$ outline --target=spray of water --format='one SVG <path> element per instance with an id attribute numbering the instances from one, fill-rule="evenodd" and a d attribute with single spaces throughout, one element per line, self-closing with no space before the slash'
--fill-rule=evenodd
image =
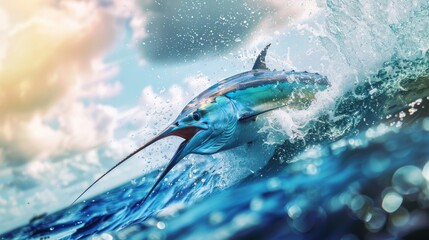
<path id="1" fill-rule="evenodd" d="M 383 89 L 370 89 L 374 92 L 389 92 L 395 95 L 403 86 L 403 81 L 427 71 L 427 66 L 415 67 L 406 66 L 410 62 L 391 62 L 397 59 L 408 59 L 413 60 L 422 56 L 429 47 L 429 33 L 427 26 L 429 19 L 429 2 L 423 0 L 403 1 L 398 0 L 390 1 L 381 1 L 357 0 L 353 1 L 329 0 L 326 4 L 325 15 L 320 25 L 299 27 L 316 40 L 316 45 L 321 47 L 324 56 L 322 58 L 324 67 L 322 73 L 327 76 L 331 83 L 331 88 L 326 91 L 318 93 L 315 100 L 307 110 L 281 109 L 269 115 L 266 125 L 261 131 L 268 134 L 267 144 L 278 144 L 287 140 L 304 139 L 307 133 L 319 119 L 321 115 L 326 114 L 330 116 L 330 121 L 335 122 L 349 117 L 349 123 L 331 132 L 333 140 L 354 126 L 355 116 L 333 114 L 340 98 L 347 94 L 358 94 L 353 91 L 359 86 L 370 81 L 385 81 L 382 86 Z M 388 76 L 383 78 L 375 77 L 380 71 L 384 71 Z M 364 96 L 355 95 L 356 100 Z"/>

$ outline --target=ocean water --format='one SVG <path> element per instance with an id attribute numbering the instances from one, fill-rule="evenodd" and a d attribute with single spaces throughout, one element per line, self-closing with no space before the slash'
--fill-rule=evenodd
<path id="1" fill-rule="evenodd" d="M 325 67 L 321 73 L 327 76 L 332 86 L 329 90 L 318 95 L 315 102 L 305 111 L 278 110 L 266 116 L 266 126 L 260 131 L 268 134 L 268 138 L 253 149 L 240 149 L 202 159 L 195 155 L 192 162 L 184 162 L 168 175 L 143 206 L 136 205 L 146 194 L 159 174 L 157 170 L 92 198 L 51 214 L 36 216 L 27 224 L 0 236 L 0 239 L 244 239 L 417 239 L 429 235 L 429 98 L 429 1 L 335 1 L 322 2 L 327 6 L 317 24 L 302 25 L 303 31 L 313 38 Z M 264 156 L 252 153 L 259 152 L 261 147 L 273 149 L 275 153 Z M 233 160 L 240 164 L 219 164 Z"/>

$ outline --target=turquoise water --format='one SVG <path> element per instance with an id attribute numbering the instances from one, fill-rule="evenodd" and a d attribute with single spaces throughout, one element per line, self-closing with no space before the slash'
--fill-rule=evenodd
<path id="1" fill-rule="evenodd" d="M 308 110 L 308 115 L 296 114 L 300 119 L 291 119 L 299 126 L 290 133 L 277 130 L 267 142 L 274 142 L 275 154 L 263 168 L 239 178 L 235 184 L 225 183 L 225 176 L 219 173 L 238 169 L 219 169 L 219 161 L 228 161 L 225 157 L 213 161 L 197 160 L 192 163 L 185 161 L 163 181 L 143 206 L 135 206 L 146 194 L 160 171 L 155 171 L 95 197 L 52 214 L 35 217 L 26 225 L 0 236 L 1 239 L 26 239 L 30 238 L 69 239 L 87 238 L 100 239 L 201 239 L 368 239 L 416 238 L 428 235 L 429 177 L 429 99 L 429 59 L 427 51 L 429 39 L 429 4 L 425 1 L 379 1 L 375 3 L 367 1 L 326 1 L 327 6 L 320 29 L 316 27 L 310 31 L 320 47 L 326 68 L 322 74 L 327 76 L 332 85 L 332 91 L 320 97 Z M 287 122 L 275 115 L 267 122 L 271 124 L 265 130 L 269 132 Z M 324 101 L 332 94 L 335 101 Z M 247 159 L 244 153 L 240 158 L 245 163 Z"/>

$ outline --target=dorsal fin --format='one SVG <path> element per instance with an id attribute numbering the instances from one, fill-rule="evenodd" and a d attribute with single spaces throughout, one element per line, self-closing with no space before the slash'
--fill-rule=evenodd
<path id="1" fill-rule="evenodd" d="M 269 48 L 271 44 L 268 44 L 260 53 L 257 58 L 252 69 L 253 70 L 259 69 L 268 70 L 267 66 L 266 68 L 265 58 L 267 53 L 267 49 Z"/>

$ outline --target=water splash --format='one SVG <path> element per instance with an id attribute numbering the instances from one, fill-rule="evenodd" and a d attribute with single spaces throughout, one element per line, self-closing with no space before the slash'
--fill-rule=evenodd
<path id="1" fill-rule="evenodd" d="M 363 236 L 375 232 L 397 236 L 404 236 L 417 226 L 409 224 L 425 217 L 425 212 L 411 206 L 428 206 L 428 193 L 423 187 L 427 182 L 427 135 L 429 120 L 420 117 L 421 108 L 417 101 L 427 102 L 429 58 L 427 54 L 429 35 L 427 28 L 429 3 L 425 1 L 333 1 L 327 1 L 326 11 L 321 28 L 308 30 L 324 54 L 323 73 L 331 80 L 332 88 L 328 91 L 318 94 L 315 102 L 305 111 L 278 111 L 271 114 L 263 131 L 271 132 L 267 142 L 271 145 L 285 143 L 275 151 L 274 160 L 283 164 L 268 164 L 275 172 L 274 176 L 260 180 L 267 172 L 257 170 L 268 160 L 259 148 L 221 154 L 211 157 L 194 159 L 181 165 L 169 175 L 143 208 L 132 207 L 147 191 L 158 172 L 147 174 L 142 181 L 133 181 L 71 208 L 36 219 L 26 226 L 0 237 L 29 238 L 46 237 L 71 239 L 88 237 L 97 234 L 101 237 L 113 236 L 126 239 L 164 236 L 198 238 L 210 236 L 227 237 L 246 237 L 248 232 L 263 237 L 330 237 L 334 238 Z M 392 129 L 380 123 L 389 120 L 402 124 L 409 115 L 416 116 L 422 124 L 411 129 Z M 254 174 L 257 182 L 215 194 L 236 183 L 246 176 Z M 387 185 L 379 185 L 380 191 L 374 193 L 374 178 Z M 362 133 L 367 128 L 375 125 L 379 126 Z M 352 229 L 357 223 L 360 227 L 359 231 Z M 301 152 L 307 148 L 311 149 L 305 155 Z M 345 224 L 338 228 L 338 220 Z M 192 226 L 192 232 L 184 231 Z"/>

